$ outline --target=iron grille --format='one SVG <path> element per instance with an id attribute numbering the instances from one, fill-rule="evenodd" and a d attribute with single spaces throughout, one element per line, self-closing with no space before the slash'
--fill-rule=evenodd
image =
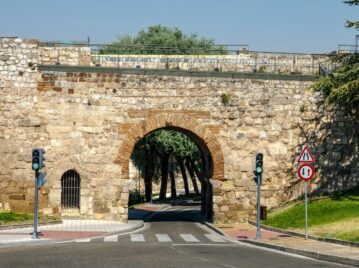
<path id="1" fill-rule="evenodd" d="M 66 208 L 79 209 L 80 207 L 80 175 L 74 170 L 68 170 L 62 175 L 61 182 L 61 204 L 62 208 Z"/>

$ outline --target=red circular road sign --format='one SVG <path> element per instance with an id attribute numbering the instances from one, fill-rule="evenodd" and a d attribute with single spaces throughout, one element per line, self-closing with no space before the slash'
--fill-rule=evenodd
<path id="1" fill-rule="evenodd" d="M 299 178 L 305 181 L 308 181 L 314 178 L 315 174 L 315 171 L 312 165 L 311 164 L 305 163 L 306 164 L 302 164 L 298 169 L 298 174 Z"/>

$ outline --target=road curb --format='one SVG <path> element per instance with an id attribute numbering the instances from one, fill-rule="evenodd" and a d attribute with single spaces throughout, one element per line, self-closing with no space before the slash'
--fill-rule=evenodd
<path id="1" fill-rule="evenodd" d="M 322 254 L 318 252 L 305 251 L 283 246 L 267 243 L 254 240 L 247 240 L 243 239 L 244 240 L 240 240 L 240 242 L 268 248 L 285 252 L 299 255 L 319 260 L 348 265 L 354 266 L 358 266 L 359 268 L 359 260 L 348 258 L 330 255 Z M 211 223 L 207 222 L 203 222 L 205 225 L 214 231 L 221 235 L 234 240 L 237 241 L 239 240 L 234 239 L 223 232 L 218 228 L 216 227 Z"/>
<path id="2" fill-rule="evenodd" d="M 288 247 L 276 245 L 268 243 L 251 240 L 241 240 L 241 242 L 272 249 L 278 250 L 289 253 L 301 255 L 307 257 L 308 257 L 319 260 L 324 261 L 342 264 L 347 265 L 355 266 L 359 267 L 359 260 L 348 258 L 330 255 L 323 254 L 318 252 L 314 252 L 296 249 Z"/>
<path id="3" fill-rule="evenodd" d="M 358 247 L 359 247 L 359 243 L 358 242 L 354 242 L 342 240 L 331 238 L 327 238 L 310 235 L 308 235 L 309 240 L 310 239 L 319 241 L 324 242 L 332 243 L 345 246 Z M 305 235 L 300 233 L 283 229 L 273 227 L 261 224 L 261 229 L 277 232 L 303 238 L 305 238 Z M 248 223 L 252 225 L 256 226 L 256 222 L 249 220 Z"/>
<path id="4" fill-rule="evenodd" d="M 218 228 L 213 225 L 213 224 L 206 221 L 204 221 L 201 223 L 207 226 L 207 227 L 221 235 L 226 237 L 231 238 L 231 237 L 227 235 L 227 234 L 223 232 Z"/>
<path id="5" fill-rule="evenodd" d="M 103 236 L 119 235 L 121 234 L 135 231 L 143 227 L 144 227 L 144 222 L 142 221 L 138 221 L 136 225 L 130 226 L 119 231 L 115 231 L 109 232 L 102 236 L 105 237 Z"/>

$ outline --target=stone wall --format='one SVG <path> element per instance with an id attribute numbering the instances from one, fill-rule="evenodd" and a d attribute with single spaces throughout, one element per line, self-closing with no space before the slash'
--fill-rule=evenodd
<path id="1" fill-rule="evenodd" d="M 296 176 L 296 159 L 303 144 L 309 145 L 316 158 L 317 177 L 310 185 L 310 192 L 321 192 L 347 188 L 358 185 L 358 136 L 355 127 L 347 125 L 345 117 L 339 113 L 332 115 L 321 110 L 321 95 L 306 89 L 312 81 L 286 76 L 261 77 L 254 75 L 243 78 L 199 77 L 190 73 L 186 76 L 157 72 L 150 75 L 125 73 L 120 70 L 109 72 L 100 68 L 72 71 L 61 66 L 55 70 L 39 71 L 36 67 L 40 57 L 37 43 L 19 39 L 4 39 L 0 40 L 0 159 L 0 203 L 2 208 L 16 210 L 31 211 L 33 198 L 33 173 L 31 169 L 31 147 L 42 147 L 46 149 L 46 169 L 48 181 L 40 192 L 41 212 L 46 214 L 61 213 L 61 175 L 69 169 L 74 169 L 81 175 L 81 195 L 80 214 L 85 217 L 126 220 L 129 189 L 129 156 L 137 139 L 156 128 L 170 126 L 185 130 L 207 147 L 214 161 L 213 185 L 214 219 L 218 222 L 239 222 L 254 216 L 256 201 L 256 185 L 253 179 L 253 169 L 255 154 L 259 151 L 264 153 L 263 203 L 270 207 L 301 196 L 303 184 Z M 228 104 L 223 104 L 222 95 L 228 96 Z"/>
<path id="2" fill-rule="evenodd" d="M 39 42 L 39 46 L 38 51 L 40 64 L 76 65 L 85 66 L 128 68 L 163 69 L 174 69 L 198 71 L 236 72 L 263 73 L 302 74 L 306 75 L 319 73 L 319 65 L 328 61 L 327 55 L 320 54 L 288 53 L 279 53 L 248 51 L 241 51 L 237 54 L 225 55 L 110 55 L 102 54 L 97 50 L 88 45 L 74 45 L 43 43 Z"/>
<path id="3" fill-rule="evenodd" d="M 39 139 L 45 137 L 46 133 L 41 133 L 37 130 L 41 123 L 39 117 L 34 113 L 34 109 L 37 99 L 35 92 L 37 85 L 37 78 L 40 76 L 35 67 L 37 63 L 38 58 L 36 41 L 28 40 L 22 40 L 18 38 L 0 38 L 0 150 L 2 157 L 0 164 L 0 209 L 11 209 L 21 211 L 32 211 L 33 191 L 33 176 L 29 162 L 31 158 L 31 151 L 32 143 L 36 140 L 40 143 Z M 41 198 L 42 205 L 47 205 L 46 198 Z"/>
<path id="4" fill-rule="evenodd" d="M 45 46 L 40 44 L 38 49 L 39 63 L 43 64 L 62 65 L 71 65 L 75 66 L 79 65 L 82 66 L 86 65 L 90 65 L 91 53 L 91 48 L 88 46 Z"/>

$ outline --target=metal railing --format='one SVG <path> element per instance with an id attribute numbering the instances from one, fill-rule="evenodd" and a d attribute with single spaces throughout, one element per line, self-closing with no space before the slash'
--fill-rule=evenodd
<path id="1" fill-rule="evenodd" d="M 337 53 L 358 53 L 359 51 L 358 45 L 352 45 L 340 44 L 338 45 L 338 49 Z"/>
<path id="2" fill-rule="evenodd" d="M 227 44 L 199 45 L 184 46 L 172 45 L 159 45 L 145 44 L 135 45 L 111 44 L 91 44 L 86 41 L 44 41 L 39 43 L 40 46 L 49 47 L 91 47 L 91 52 L 98 54 L 114 54 L 118 55 L 123 54 L 128 55 L 126 54 L 143 55 L 147 54 L 156 55 L 187 55 L 193 53 L 194 55 L 233 54 L 237 54 L 241 52 L 249 51 L 249 44 Z"/>

